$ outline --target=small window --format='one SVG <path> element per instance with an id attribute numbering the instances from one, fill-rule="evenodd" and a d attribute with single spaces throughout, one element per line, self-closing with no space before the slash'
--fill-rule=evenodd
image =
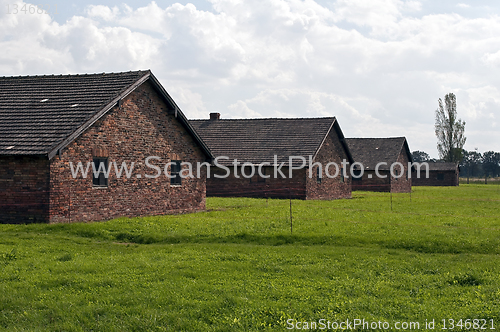
<path id="1" fill-rule="evenodd" d="M 358 169 L 354 169 L 353 172 L 352 177 L 352 181 L 356 183 L 356 184 L 360 184 L 362 181 L 361 172 L 362 171 Z"/>
<path id="2" fill-rule="evenodd" d="M 400 168 L 399 166 L 398 166 L 393 169 L 394 176 L 394 180 L 397 181 L 401 178 L 403 174 L 401 173 L 403 172 Z"/>
<path id="3" fill-rule="evenodd" d="M 260 176 L 259 172 L 258 171 L 258 167 L 255 167 L 255 172 L 254 176 L 250 178 L 250 183 L 264 183 L 266 180 L 266 178 Z M 261 171 L 262 175 L 266 176 L 266 168 L 262 166 Z"/>
<path id="4" fill-rule="evenodd" d="M 182 181 L 182 179 L 180 175 L 181 167 L 181 161 L 177 160 L 172 160 L 171 163 L 171 167 L 170 174 L 171 172 L 171 177 L 170 181 L 171 185 L 181 185 Z"/>
<path id="5" fill-rule="evenodd" d="M 98 175 L 93 174 L 93 186 L 98 187 L 108 187 L 108 179 L 105 174 L 109 174 L 108 171 L 109 166 L 107 158 L 93 158 L 94 168 L 95 166 L 96 171 L 99 171 Z M 100 165 L 102 164 L 103 166 Z"/>
<path id="6" fill-rule="evenodd" d="M 438 173 L 437 176 L 437 180 L 441 181 L 444 180 L 444 173 Z"/>
<path id="7" fill-rule="evenodd" d="M 340 168 L 340 182 L 343 183 L 345 182 L 344 173 L 344 169 L 342 168 Z"/>
<path id="8" fill-rule="evenodd" d="M 317 173 L 316 171 L 317 175 L 317 182 L 318 184 L 322 182 L 321 172 L 320 171 L 320 167 L 317 167 Z"/>

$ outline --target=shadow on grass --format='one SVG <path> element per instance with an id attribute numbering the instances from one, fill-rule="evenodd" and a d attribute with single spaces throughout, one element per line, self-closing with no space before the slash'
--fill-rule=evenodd
<path id="1" fill-rule="evenodd" d="M 140 244 L 243 244 L 277 246 L 288 245 L 319 246 L 366 247 L 370 247 L 390 249 L 398 249 L 423 253 L 459 254 L 463 253 L 496 254 L 500 253 L 498 243 L 491 243 L 491 241 L 485 241 L 474 243 L 467 243 L 457 239 L 453 239 L 434 241 L 419 239 L 379 239 L 381 238 L 367 239 L 366 237 L 342 236 L 300 235 L 287 235 L 283 234 L 269 235 L 257 235 L 245 233 L 224 236 L 192 235 L 166 236 L 120 232 L 113 236 L 115 241 Z"/>
<path id="2" fill-rule="evenodd" d="M 475 275 L 468 273 L 464 274 L 456 275 L 447 282 L 451 285 L 470 286 L 477 286 L 483 284 L 483 281 Z"/>

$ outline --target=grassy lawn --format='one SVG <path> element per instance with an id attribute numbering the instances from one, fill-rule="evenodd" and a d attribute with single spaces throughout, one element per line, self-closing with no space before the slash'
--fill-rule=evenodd
<path id="1" fill-rule="evenodd" d="M 116 219 L 109 222 L 41 225 L 0 225 L 0 329 L 10 331 L 287 331 L 287 320 L 309 322 L 324 319 L 332 322 L 359 319 L 368 321 L 419 322 L 422 331 L 426 320 L 436 322 L 435 330 L 442 329 L 442 319 L 485 319 L 489 323 L 484 328 L 500 327 L 500 187 L 488 185 L 463 185 L 449 188 L 415 187 L 412 195 L 404 194 L 391 195 L 384 193 L 355 192 L 350 200 L 322 201 L 292 201 L 294 234 L 290 234 L 290 202 L 286 200 L 227 198 L 208 198 L 208 212 L 173 216 Z"/>

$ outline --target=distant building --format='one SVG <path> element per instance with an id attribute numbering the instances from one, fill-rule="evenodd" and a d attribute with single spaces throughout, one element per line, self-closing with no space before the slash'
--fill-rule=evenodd
<path id="1" fill-rule="evenodd" d="M 352 164 L 352 158 L 345 142 L 344 137 L 336 118 L 245 119 L 220 119 L 219 113 L 210 113 L 210 120 L 191 120 L 192 125 L 209 147 L 215 157 L 226 156 L 228 160 L 218 160 L 221 165 L 230 169 L 228 178 L 215 178 L 214 174 L 223 175 L 228 173 L 220 167 L 215 169 L 207 180 L 207 196 L 230 196 L 311 199 L 334 199 L 351 197 L 351 180 L 340 175 L 334 178 L 334 167 L 330 171 L 331 178 L 325 176 L 324 165 L 334 161 L 340 168 L 343 160 Z M 311 178 L 308 165 L 299 169 L 294 169 L 290 179 L 288 167 L 281 167 L 286 179 L 276 172 L 277 178 L 274 177 L 275 155 L 277 164 L 284 163 L 288 166 L 290 156 L 302 156 L 309 164 L 309 155 L 313 162 L 323 164 L 320 177 L 317 164 L 311 168 Z M 232 162 L 236 159 L 240 164 L 247 163 L 253 165 L 268 163 L 266 167 L 262 167 L 262 173 L 267 179 L 256 174 L 250 178 L 243 177 L 242 172 L 250 173 L 250 167 L 237 166 L 235 174 Z M 293 167 L 300 167 L 300 160 L 294 160 Z"/>
<path id="2" fill-rule="evenodd" d="M 132 216 L 154 215 L 201 210 L 205 208 L 205 178 L 181 179 L 177 173 L 180 161 L 203 162 L 212 158 L 210 151 L 194 130 L 178 107 L 150 71 L 135 71 L 122 73 L 79 75 L 0 77 L 0 223 L 61 222 L 104 220 L 122 216 Z M 144 177 L 156 171 L 145 166 L 145 159 L 150 156 L 157 156 L 162 160 L 152 160 L 152 164 L 165 164 L 173 162 L 170 172 L 175 178 L 171 179 L 163 175 L 155 179 Z M 86 179 L 81 174 L 73 179 L 70 163 L 76 168 L 79 161 L 85 167 L 88 163 L 95 162 L 97 167 L 102 164 L 104 171 L 111 169 L 109 178 L 105 177 L 103 171 L 94 176 L 91 166 Z M 124 163 L 136 162 L 132 177 L 127 178 L 124 172 L 120 178 L 115 173 L 113 162 L 119 167 Z"/>
<path id="3" fill-rule="evenodd" d="M 417 170 L 414 169 L 412 173 L 412 186 L 459 186 L 459 167 L 457 164 L 448 162 L 436 162 L 428 161 L 429 169 L 429 175 L 427 179 L 426 174 L 425 167 L 421 167 L 420 172 L 420 178 L 418 178 Z"/>
<path id="4" fill-rule="evenodd" d="M 353 178 L 352 183 L 352 191 L 358 190 L 388 192 L 402 193 L 411 191 L 412 180 L 409 176 L 408 169 L 408 162 L 412 162 L 412 157 L 405 137 L 396 137 L 392 138 L 347 138 L 346 141 L 353 157 L 354 161 L 363 165 L 363 175 L 359 178 Z M 398 165 L 394 167 L 391 175 L 390 168 L 394 163 L 399 163 L 403 165 L 403 169 Z M 377 164 L 379 164 L 378 171 L 379 175 L 376 174 L 376 170 Z M 358 174 L 360 170 L 358 167 Z"/>

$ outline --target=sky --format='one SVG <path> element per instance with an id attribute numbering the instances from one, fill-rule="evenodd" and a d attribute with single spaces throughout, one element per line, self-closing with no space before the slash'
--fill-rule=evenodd
<path id="1" fill-rule="evenodd" d="M 245 1 L 236 0 L 148 1 L 124 0 L 64 2 L 46 1 L 42 8 L 28 2 L 0 0 L 0 76 L 93 73 L 150 69 L 189 119 L 208 119 L 209 112 L 220 112 L 221 118 L 304 117 L 336 117 L 346 137 L 406 137 L 411 150 L 422 150 L 437 159 L 434 115 L 439 99 L 450 93 L 456 94 L 458 117 L 465 121 L 466 149 L 482 152 L 500 149 L 500 1 L 366 0 L 267 0 Z"/>

